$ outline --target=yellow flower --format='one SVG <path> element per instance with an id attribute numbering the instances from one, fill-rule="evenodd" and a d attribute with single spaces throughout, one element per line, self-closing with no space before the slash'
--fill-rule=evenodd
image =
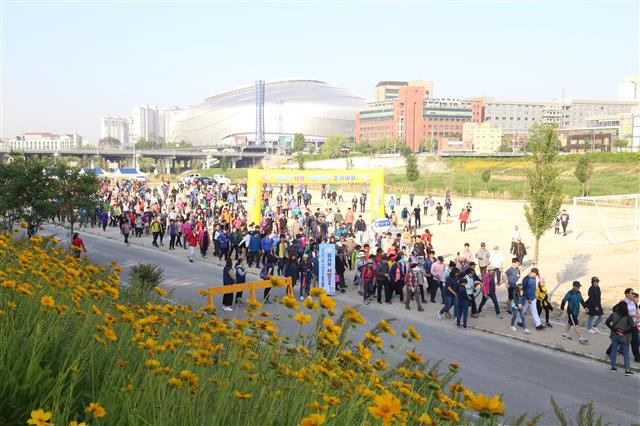
<path id="1" fill-rule="evenodd" d="M 17 304 L 13 302 L 8 302 L 7 305 L 8 308 L 12 310 L 15 310 L 17 308 Z"/>
<path id="2" fill-rule="evenodd" d="M 93 402 L 91 402 L 90 405 L 85 408 L 85 412 L 88 413 L 92 414 L 94 417 L 99 418 L 103 417 L 106 415 L 106 411 L 103 406 L 99 403 Z"/>
<path id="3" fill-rule="evenodd" d="M 324 294 L 321 294 L 319 298 L 321 306 L 331 312 L 336 305 L 336 304 L 335 300 L 331 297 Z"/>
<path id="4" fill-rule="evenodd" d="M 163 289 L 158 286 L 157 285 L 154 289 L 160 296 L 164 296 L 168 294 L 168 292 L 167 291 Z"/>
<path id="5" fill-rule="evenodd" d="M 46 412 L 42 409 L 39 409 L 31 411 L 31 418 L 27 420 L 27 424 L 31 425 L 40 426 L 53 426 L 53 424 L 47 421 L 50 420 L 52 416 L 52 412 Z"/>
<path id="6" fill-rule="evenodd" d="M 280 303 L 290 309 L 294 310 L 298 310 L 299 307 L 298 303 L 294 297 L 287 295 L 282 298 L 282 299 Z"/>
<path id="7" fill-rule="evenodd" d="M 157 368 L 160 366 L 160 362 L 158 360 L 154 359 L 150 359 L 146 361 L 145 361 L 144 365 L 148 368 L 153 369 L 153 368 Z"/>
<path id="8" fill-rule="evenodd" d="M 344 306 L 344 311 L 346 314 L 346 319 L 355 324 L 364 325 L 365 321 L 361 314 L 355 309 L 348 306 Z"/>
<path id="9" fill-rule="evenodd" d="M 435 421 L 434 423 L 431 418 L 427 413 L 424 413 L 416 419 L 417 423 L 420 425 L 435 425 Z"/>
<path id="10" fill-rule="evenodd" d="M 294 317 L 294 319 L 302 325 L 306 324 L 307 323 L 312 320 L 312 316 L 304 313 L 305 312 L 299 311 Z"/>
<path id="11" fill-rule="evenodd" d="M 111 341 L 117 341 L 117 336 L 115 332 L 112 328 L 105 326 L 103 326 L 102 329 L 105 338 Z"/>
<path id="12" fill-rule="evenodd" d="M 401 402 L 397 397 L 388 391 L 381 395 L 378 395 L 374 398 L 373 405 L 368 407 L 369 412 L 375 419 L 382 419 L 383 424 L 390 424 L 401 411 Z"/>
<path id="13" fill-rule="evenodd" d="M 236 398 L 241 399 L 248 399 L 252 397 L 252 394 L 250 393 L 243 393 L 239 391 L 235 390 L 233 394 Z"/>
<path id="14" fill-rule="evenodd" d="M 310 298 L 305 298 L 302 305 L 311 310 L 318 310 L 319 308 L 319 306 L 316 301 Z"/>
<path id="15" fill-rule="evenodd" d="M 25 222 L 21 222 L 20 224 L 21 228 L 26 229 L 28 226 L 29 225 Z"/>
<path id="16" fill-rule="evenodd" d="M 178 379 L 180 378 L 173 377 L 168 380 L 168 384 L 173 387 L 178 388 L 182 388 L 183 384 L 182 380 Z"/>
<path id="17" fill-rule="evenodd" d="M 55 301 L 53 297 L 46 295 L 42 297 L 40 301 L 41 305 L 49 307 L 55 307 Z"/>
<path id="18" fill-rule="evenodd" d="M 123 393 L 127 393 L 133 390 L 134 386 L 131 382 L 124 387 L 123 387 L 119 390 Z"/>
<path id="19" fill-rule="evenodd" d="M 249 298 L 247 301 L 247 305 L 251 308 L 256 309 L 260 309 L 258 308 L 262 307 L 262 303 L 259 302 L 255 299 Z"/>
<path id="20" fill-rule="evenodd" d="M 412 351 L 406 351 L 406 353 L 410 360 L 415 362 L 420 363 L 424 362 L 423 357 L 420 355 Z"/>
<path id="21" fill-rule="evenodd" d="M 505 404 L 501 401 L 500 396 L 496 395 L 490 398 L 486 395 L 481 393 L 476 395 L 471 394 L 469 399 L 468 406 L 473 410 L 479 412 L 483 412 L 500 415 L 504 415 Z"/>
<path id="22" fill-rule="evenodd" d="M 387 369 L 387 365 L 386 362 L 382 359 L 377 359 L 375 363 L 376 368 L 383 371 Z"/>
<path id="23" fill-rule="evenodd" d="M 340 403 L 340 399 L 334 396 L 327 395 L 323 395 L 323 401 L 332 406 L 335 406 L 339 404 Z"/>
<path id="24" fill-rule="evenodd" d="M 315 296 L 327 295 L 326 294 L 326 290 L 325 292 L 324 288 L 318 287 L 314 288 L 313 287 L 310 291 L 310 295 Z"/>
<path id="25" fill-rule="evenodd" d="M 379 349 L 383 349 L 382 348 L 384 342 L 382 338 L 376 336 L 369 332 L 366 332 L 364 336 L 365 336 L 366 340 L 368 340 L 377 345 Z"/>
<path id="26" fill-rule="evenodd" d="M 79 422 L 74 420 L 70 422 L 69 426 L 89 426 L 84 422 Z"/>
<path id="27" fill-rule="evenodd" d="M 323 325 L 326 327 L 329 332 L 336 334 L 340 334 L 342 329 L 340 326 L 334 325 L 333 321 L 329 318 L 325 318 L 323 321 Z"/>
<path id="28" fill-rule="evenodd" d="M 380 326 L 383 331 L 391 335 L 395 335 L 396 333 L 390 326 L 387 321 L 383 320 L 380 320 L 379 323 Z"/>
<path id="29" fill-rule="evenodd" d="M 407 330 L 412 338 L 417 341 L 421 340 L 421 335 L 417 332 L 413 326 L 409 325 L 407 329 Z"/>
<path id="30" fill-rule="evenodd" d="M 454 411 L 448 408 L 446 408 L 443 410 L 438 407 L 434 407 L 433 410 L 436 415 L 440 417 L 448 420 L 452 422 L 458 422 L 459 420 L 459 415 Z"/>
<path id="31" fill-rule="evenodd" d="M 361 343 L 359 343 L 357 347 L 359 354 L 368 361 L 370 360 L 372 355 L 370 350 Z"/>
<path id="32" fill-rule="evenodd" d="M 315 413 L 308 416 L 302 419 L 299 425 L 300 426 L 317 426 L 321 425 L 325 423 L 326 417 L 324 414 Z"/>

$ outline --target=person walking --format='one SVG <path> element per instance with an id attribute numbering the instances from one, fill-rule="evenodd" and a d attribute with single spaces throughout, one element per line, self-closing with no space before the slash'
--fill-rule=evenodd
<path id="1" fill-rule="evenodd" d="M 390 277 L 391 295 L 392 298 L 394 293 L 399 296 L 401 304 L 403 301 L 404 303 L 403 286 L 406 280 L 405 280 L 407 272 L 407 265 L 401 254 L 398 254 L 394 262 L 390 268 L 389 277 Z"/>
<path id="2" fill-rule="evenodd" d="M 529 274 L 523 280 L 523 289 L 525 296 L 527 300 L 527 306 L 525 312 L 530 309 L 535 326 L 537 331 L 541 331 L 546 327 L 542 325 L 537 311 L 536 300 L 535 294 L 537 286 L 537 279 L 539 272 L 537 268 L 532 268 Z"/>
<path id="3" fill-rule="evenodd" d="M 309 255 L 305 253 L 302 257 L 299 267 L 300 281 L 300 288 L 299 292 L 300 296 L 300 300 L 304 300 L 305 297 L 309 297 L 312 279 L 313 279 L 313 267 Z"/>
<path id="4" fill-rule="evenodd" d="M 457 298 L 457 291 L 459 270 L 454 266 L 450 271 L 446 279 L 443 291 L 444 302 L 444 306 L 437 314 L 438 319 L 441 320 L 444 314 L 448 318 L 452 317 L 449 312 L 451 307 L 454 306 Z M 465 297 L 466 295 L 466 289 L 465 291 Z"/>
<path id="5" fill-rule="evenodd" d="M 467 222 L 469 218 L 469 214 L 465 208 L 463 208 L 460 213 L 459 215 L 460 227 L 460 231 L 462 232 L 466 232 L 466 228 Z"/>
<path id="6" fill-rule="evenodd" d="M 153 238 L 152 246 L 156 247 L 160 247 L 159 246 L 157 241 L 161 231 L 161 227 L 160 220 L 159 222 L 157 215 L 156 217 L 155 215 L 150 224 L 150 230 L 152 234 Z"/>
<path id="7" fill-rule="evenodd" d="M 436 214 L 436 218 L 438 222 L 438 224 L 442 224 L 442 218 L 443 208 L 440 204 L 439 202 L 438 202 L 435 208 Z"/>
<path id="8" fill-rule="evenodd" d="M 241 284 L 246 283 L 246 270 L 244 264 L 244 259 L 241 257 L 239 257 L 235 266 L 235 284 Z M 242 298 L 243 296 L 243 291 L 237 291 L 235 297 L 235 305 L 239 305 L 243 304 Z"/>
<path id="9" fill-rule="evenodd" d="M 174 220 L 172 219 L 171 218 L 169 224 L 167 228 L 167 233 L 168 233 L 170 237 L 169 246 L 169 250 L 175 250 L 175 246 L 177 235 L 178 237 L 178 232 L 177 227 Z"/>
<path id="10" fill-rule="evenodd" d="M 444 258 L 441 256 L 437 256 L 437 261 L 433 262 L 430 270 L 432 278 L 432 284 L 429 289 L 430 301 L 435 304 L 435 298 L 438 289 L 442 289 L 441 290 L 443 301 L 441 302 L 445 303 L 446 293 L 443 288 L 444 280 L 443 275 L 445 271 Z"/>
<path id="11" fill-rule="evenodd" d="M 225 286 L 235 284 L 235 271 L 233 268 L 231 259 L 227 259 L 225 262 L 225 265 L 223 269 L 223 285 Z M 227 293 L 223 295 L 223 307 L 222 309 L 229 312 L 233 312 L 233 293 Z"/>
<path id="12" fill-rule="evenodd" d="M 417 262 L 413 262 L 410 269 L 405 276 L 405 283 L 406 291 L 405 308 L 410 311 L 410 303 L 413 298 L 415 298 L 416 303 L 418 311 L 420 312 L 424 311 L 419 297 L 417 291 L 419 287 L 424 281 L 424 271 Z"/>
<path id="13" fill-rule="evenodd" d="M 561 303 L 560 309 L 563 311 L 566 303 L 567 307 L 568 323 L 562 336 L 571 341 L 571 337 L 569 333 L 572 327 L 579 340 L 579 343 L 585 344 L 589 341 L 580 336 L 579 329 L 579 323 L 578 316 L 581 304 L 586 309 L 586 305 L 580 292 L 581 285 L 579 281 L 573 281 L 572 289 L 565 295 Z"/>
<path id="14" fill-rule="evenodd" d="M 375 272 L 373 264 L 373 259 L 369 258 L 366 262 L 362 269 L 361 276 L 362 288 L 364 303 L 366 305 L 370 304 L 370 297 L 372 297 L 375 292 Z M 364 257 L 364 251 L 363 253 L 363 259 Z"/>
<path id="15" fill-rule="evenodd" d="M 614 309 L 612 314 L 606 319 L 605 324 L 610 330 L 611 350 L 609 355 L 610 359 L 611 370 L 614 374 L 617 370 L 617 355 L 619 348 L 622 352 L 625 371 L 625 376 L 630 376 L 633 374 L 630 369 L 630 363 L 629 348 L 631 341 L 631 335 L 632 331 L 635 327 L 634 321 L 629 314 L 628 307 L 625 302 L 620 302 Z"/>
<path id="16" fill-rule="evenodd" d="M 591 278 L 591 286 L 588 291 L 588 298 L 586 302 L 588 313 L 587 328 L 587 332 L 594 334 L 596 333 L 600 333 L 598 326 L 601 322 L 603 318 L 603 311 L 601 303 L 601 291 L 599 287 L 599 278 L 595 276 Z M 595 323 L 593 322 L 595 317 Z"/>
<path id="17" fill-rule="evenodd" d="M 73 237 L 71 243 L 71 247 L 74 257 L 79 258 L 84 251 L 86 257 L 87 251 L 84 243 L 77 232 L 74 232 Z"/>
<path id="18" fill-rule="evenodd" d="M 480 249 L 476 252 L 475 256 L 480 270 L 480 277 L 484 277 L 486 271 L 491 262 L 490 258 L 491 254 L 486 248 L 485 242 L 481 242 Z"/>
<path id="19" fill-rule="evenodd" d="M 550 302 L 549 297 L 547 286 L 544 278 L 539 278 L 538 285 L 536 289 L 536 306 L 539 313 L 541 313 L 544 309 L 545 315 L 545 325 L 549 328 L 553 328 L 549 320 L 550 312 L 553 308 Z"/>
<path id="20" fill-rule="evenodd" d="M 376 269 L 377 302 L 381 304 L 382 302 L 382 293 L 384 290 L 385 298 L 385 303 L 391 304 L 390 297 L 391 299 L 391 294 L 389 280 L 389 268 L 388 259 L 386 254 L 382 254 L 380 260 L 377 264 Z"/>
<path id="21" fill-rule="evenodd" d="M 185 247 L 189 246 L 188 247 L 188 254 L 187 259 L 188 257 L 189 262 L 193 263 L 194 261 L 194 257 L 197 245 L 198 245 L 198 240 L 194 230 L 190 230 L 192 229 L 190 228 L 189 234 L 185 235 L 186 241 Z"/>
<path id="22" fill-rule="evenodd" d="M 560 216 L 560 221 L 562 226 L 563 232 L 563 236 L 566 236 L 567 234 L 567 228 L 569 220 L 569 216 L 564 208 Z"/>
<path id="23" fill-rule="evenodd" d="M 478 314 L 480 314 L 486 302 L 490 299 L 493 303 L 496 315 L 500 319 L 504 318 L 503 317 L 500 311 L 499 305 L 496 294 L 496 287 L 493 270 L 488 268 L 482 276 L 483 289 L 483 295 L 482 300 L 478 308 Z"/>
<path id="24" fill-rule="evenodd" d="M 458 281 L 456 289 L 456 310 L 455 308 L 456 316 L 456 325 L 460 328 L 461 326 L 460 321 L 463 320 L 462 328 L 467 330 L 467 324 L 469 305 L 469 298 L 468 294 L 467 285 L 468 281 L 465 277 L 461 277 Z"/>
<path id="25" fill-rule="evenodd" d="M 512 299 L 510 308 L 512 313 L 511 326 L 511 330 L 515 332 L 516 330 L 516 321 L 519 320 L 519 324 L 524 328 L 524 334 L 530 334 L 530 330 L 526 326 L 525 316 L 524 314 L 526 310 L 527 305 L 527 301 L 523 291 L 523 287 L 522 283 L 517 283 L 512 293 Z"/>
<path id="26" fill-rule="evenodd" d="M 124 237 L 124 242 L 128 247 L 129 243 L 128 239 L 131 231 L 131 227 L 129 221 L 129 219 L 124 219 L 123 223 L 122 224 L 121 231 Z"/>
<path id="27" fill-rule="evenodd" d="M 499 246 L 495 245 L 490 253 L 489 269 L 493 269 L 494 275 L 494 279 L 498 287 L 501 283 L 502 265 L 504 261 L 504 257 L 499 250 Z"/>
<path id="28" fill-rule="evenodd" d="M 272 255 L 266 256 L 266 258 L 260 272 L 260 279 L 265 280 L 269 279 L 269 276 L 273 276 L 276 263 L 276 258 Z M 263 300 L 265 304 L 270 304 L 269 295 L 270 295 L 271 287 L 266 287 L 263 292 Z"/>
<path id="29" fill-rule="evenodd" d="M 513 293 L 518 282 L 520 278 L 519 262 L 517 258 L 512 258 L 512 266 L 505 271 L 505 274 L 507 281 L 508 298 L 506 308 L 507 312 L 511 314 L 512 303 L 513 297 Z"/>

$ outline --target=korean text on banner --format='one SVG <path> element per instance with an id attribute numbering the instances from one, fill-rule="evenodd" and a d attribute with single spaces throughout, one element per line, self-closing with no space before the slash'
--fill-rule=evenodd
<path id="1" fill-rule="evenodd" d="M 335 267 L 335 263 L 336 249 L 334 244 L 319 244 L 319 287 L 324 289 L 328 295 L 335 295 L 336 276 Z"/>

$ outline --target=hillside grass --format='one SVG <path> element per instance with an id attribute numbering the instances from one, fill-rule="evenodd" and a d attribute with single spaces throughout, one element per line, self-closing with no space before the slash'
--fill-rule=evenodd
<path id="1" fill-rule="evenodd" d="M 119 266 L 100 267 L 68 255 L 54 240 L 36 236 L 27 242 L 14 243 L 10 235 L 0 235 L 0 425 L 22 425 L 31 418 L 32 423 L 66 425 L 73 421 L 115 425 L 222 425 L 417 424 L 455 423 L 496 425 L 505 408 L 500 397 L 474 393 L 460 384 L 451 384 L 459 366 L 435 363 L 412 351 L 412 342 L 422 338 L 415 329 L 397 330 L 402 342 L 393 347 L 384 340 L 396 332 L 386 320 L 368 325 L 355 309 L 347 307 L 336 313 L 334 300 L 319 289 L 312 290 L 313 297 L 302 303 L 288 296 L 267 311 L 256 301 L 248 300 L 246 312 L 231 319 L 216 317 L 215 312 L 169 303 L 159 298 L 167 292 L 156 287 L 157 294 L 132 295 L 120 285 Z M 295 324 L 293 335 L 280 331 L 284 321 Z M 391 366 L 387 352 L 393 354 L 399 362 Z M 274 285 L 283 285 L 282 279 L 272 278 Z M 525 424 L 524 415 L 515 423 Z"/>

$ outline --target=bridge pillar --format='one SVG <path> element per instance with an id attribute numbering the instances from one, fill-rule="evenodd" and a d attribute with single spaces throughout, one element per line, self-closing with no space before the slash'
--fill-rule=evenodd
<path id="1" fill-rule="evenodd" d="M 236 169 L 237 165 L 237 161 L 239 160 L 236 159 L 230 159 L 231 163 L 231 167 L 232 169 Z"/>

